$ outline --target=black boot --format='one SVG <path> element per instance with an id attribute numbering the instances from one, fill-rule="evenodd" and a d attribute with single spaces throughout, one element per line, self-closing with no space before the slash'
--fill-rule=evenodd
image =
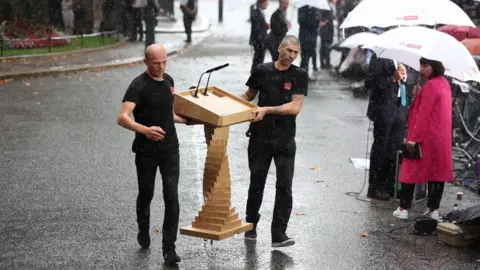
<path id="1" fill-rule="evenodd" d="M 244 238 L 248 240 L 256 240 L 257 236 L 256 227 L 257 227 L 257 223 L 253 223 L 253 229 L 249 231 L 245 232 Z"/>
<path id="2" fill-rule="evenodd" d="M 139 201 L 137 197 L 136 209 L 137 217 L 138 230 L 139 230 L 137 237 L 137 240 L 139 244 L 142 248 L 149 248 L 151 240 L 150 239 L 149 228 L 150 230 L 150 206 L 148 206 L 143 209 L 139 206 Z"/>
<path id="3" fill-rule="evenodd" d="M 175 248 L 171 247 L 173 248 L 164 249 L 163 254 L 165 264 L 170 265 L 174 265 L 181 261 L 181 259 L 176 253 Z"/>
<path id="4" fill-rule="evenodd" d="M 151 242 L 150 237 L 149 231 L 148 230 L 146 231 L 139 231 L 137 236 L 137 240 L 139 244 L 142 248 L 147 249 L 149 248 Z"/>
<path id="5" fill-rule="evenodd" d="M 390 196 L 385 192 L 381 191 L 382 190 L 375 188 L 377 187 L 371 187 L 371 186 L 368 188 L 367 195 L 368 198 L 383 201 L 388 201 L 390 200 Z"/>

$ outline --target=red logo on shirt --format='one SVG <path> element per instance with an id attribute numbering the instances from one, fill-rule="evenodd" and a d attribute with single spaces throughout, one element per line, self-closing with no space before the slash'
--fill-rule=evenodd
<path id="1" fill-rule="evenodd" d="M 291 88 L 292 84 L 289 82 L 285 82 L 284 87 L 285 90 L 291 90 Z"/>
<path id="2" fill-rule="evenodd" d="M 174 92 L 174 87 L 172 86 L 171 85 L 170 90 L 173 96 Z"/>

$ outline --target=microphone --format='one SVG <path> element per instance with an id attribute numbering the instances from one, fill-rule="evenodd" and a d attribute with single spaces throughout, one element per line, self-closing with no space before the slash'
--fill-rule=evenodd
<path id="1" fill-rule="evenodd" d="M 216 67 L 208 70 L 204 73 L 210 73 L 216 71 L 217 71 L 226 67 L 229 66 L 229 63 L 226 63 L 226 64 L 219 66 Z"/>
<path id="2" fill-rule="evenodd" d="M 208 80 L 207 78 L 207 83 L 203 94 L 204 96 L 208 96 L 207 92 L 208 88 L 209 81 L 210 77 L 213 72 L 213 71 L 217 71 L 226 67 L 229 66 L 229 63 L 226 63 L 226 64 L 216 67 L 207 71 L 208 74 L 209 72 Z"/>
<path id="3" fill-rule="evenodd" d="M 209 73 L 208 80 L 207 78 L 207 83 L 203 94 L 204 96 L 208 96 L 208 94 L 207 93 L 209 80 L 212 72 L 217 71 L 226 67 L 229 66 L 229 63 L 226 63 L 226 64 L 219 66 L 216 67 L 208 70 L 201 74 L 200 78 L 198 82 L 196 90 L 194 94 L 191 95 L 196 98 L 198 97 L 199 84 L 200 86 L 201 79 L 204 74 Z"/>

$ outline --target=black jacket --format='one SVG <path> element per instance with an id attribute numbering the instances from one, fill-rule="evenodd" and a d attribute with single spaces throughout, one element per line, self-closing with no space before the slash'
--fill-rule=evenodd
<path id="1" fill-rule="evenodd" d="M 253 10 L 251 18 L 251 24 L 250 45 L 265 47 L 265 41 L 267 34 L 266 22 L 265 18 L 259 9 L 258 7 Z"/>
<path id="2" fill-rule="evenodd" d="M 386 120 L 392 118 L 399 104 L 398 93 L 398 83 L 395 83 L 392 78 L 395 71 L 395 66 L 392 60 L 380 58 L 372 57 L 369 68 L 366 80 L 365 81 L 365 88 L 371 91 L 369 103 L 367 111 L 367 117 L 372 121 Z"/>
<path id="3" fill-rule="evenodd" d="M 316 41 L 318 34 L 319 24 L 320 20 L 316 8 L 308 6 L 304 6 L 298 9 L 298 22 L 300 27 L 299 34 L 299 38 L 301 42 L 308 41 Z"/>
<path id="4" fill-rule="evenodd" d="M 274 47 L 278 48 L 279 45 L 286 35 L 288 31 L 288 23 L 285 17 L 283 12 L 279 9 L 277 9 L 272 15 L 270 19 L 270 24 L 271 28 L 270 32 L 268 36 L 269 43 Z"/>
<path id="5" fill-rule="evenodd" d="M 333 22 L 334 20 L 333 12 L 329 10 L 321 10 L 320 12 L 321 16 L 320 17 L 320 21 L 327 21 L 328 23 L 320 28 L 320 34 L 321 40 L 322 42 L 331 43 L 333 42 L 334 28 Z"/>

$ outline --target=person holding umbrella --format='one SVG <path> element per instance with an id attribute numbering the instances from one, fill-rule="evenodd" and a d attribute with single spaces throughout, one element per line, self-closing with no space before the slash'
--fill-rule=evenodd
<path id="1" fill-rule="evenodd" d="M 423 79 L 427 80 L 421 88 L 417 86 L 415 90 L 416 96 L 408 112 L 408 125 L 406 149 L 408 153 L 404 154 L 399 180 L 401 184 L 400 199 L 400 206 L 392 215 L 401 219 L 408 219 L 408 209 L 410 209 L 416 183 L 421 184 L 428 182 L 428 197 L 426 214 L 435 219 L 439 219 L 439 208 L 442 197 L 445 182 L 453 181 L 452 146 L 452 112 L 451 108 L 452 100 L 450 84 L 444 77 L 445 68 L 441 62 L 424 58 L 420 58 L 420 73 Z M 417 157 L 409 158 L 408 159 L 409 153 Z"/>

